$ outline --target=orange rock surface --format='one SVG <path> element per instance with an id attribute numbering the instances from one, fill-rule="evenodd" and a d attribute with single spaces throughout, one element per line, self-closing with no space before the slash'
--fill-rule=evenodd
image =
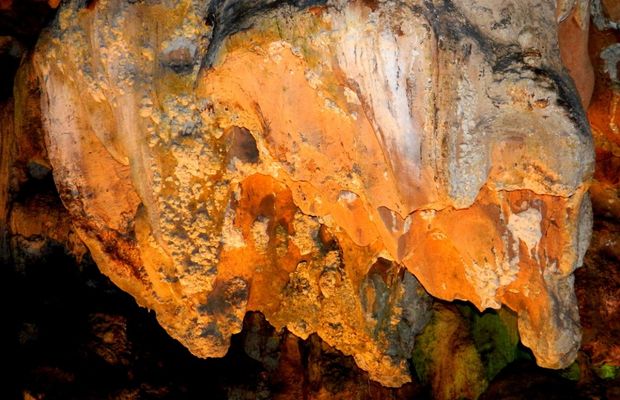
<path id="1" fill-rule="evenodd" d="M 543 367 L 562 368 L 574 361 L 581 337 L 573 285 L 573 270 L 581 264 L 589 241 L 591 214 L 587 190 L 594 163 L 592 139 L 576 88 L 564 71 L 557 40 L 558 14 L 552 2 L 472 0 L 448 2 L 288 1 L 138 2 L 100 0 L 85 8 L 79 0 L 62 3 L 56 21 L 36 46 L 35 65 L 40 78 L 47 147 L 57 186 L 77 230 L 101 270 L 142 305 L 155 310 L 161 325 L 199 357 L 224 356 L 231 335 L 239 331 L 246 311 L 262 311 L 270 323 L 304 338 L 316 332 L 329 344 L 354 357 L 359 366 L 384 385 L 398 386 L 409 380 L 408 367 L 414 336 L 428 320 L 429 294 L 445 300 L 468 300 L 481 309 L 505 305 L 518 312 L 520 336 Z"/>

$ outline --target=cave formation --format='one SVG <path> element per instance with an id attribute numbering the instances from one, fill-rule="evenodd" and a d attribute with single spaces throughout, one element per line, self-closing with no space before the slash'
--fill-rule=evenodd
<path id="1" fill-rule="evenodd" d="M 235 353 L 234 337 L 245 337 L 245 353 L 271 367 L 271 374 L 300 376 L 317 348 L 339 355 L 348 368 L 371 379 L 379 399 L 421 382 L 435 398 L 475 398 L 483 394 L 497 374 L 521 354 L 565 377 L 577 368 L 580 385 L 614 393 L 620 361 L 618 303 L 618 172 L 619 26 L 620 10 L 613 1 L 457 0 L 418 1 L 272 0 L 161 1 L 71 0 L 62 2 L 34 2 L 41 8 L 40 27 L 29 26 L 22 10 L 10 1 L 0 2 L 5 31 L 0 46 L 9 82 L 0 111 L 0 215 L 3 262 L 20 277 L 32 262 L 45 263 L 51 242 L 76 266 L 89 261 L 139 305 L 153 312 L 162 328 L 197 357 L 212 359 Z M 279 338 L 275 362 L 264 355 L 270 340 L 252 338 L 253 329 Z M 98 314 L 87 322 L 123 329 L 126 323 Z M 315 398 L 333 398 L 339 391 L 350 395 L 358 381 L 341 378 L 348 390 L 336 389 Z M 303 341 L 306 361 L 285 356 Z M 279 398 L 300 398 L 294 391 Z"/>

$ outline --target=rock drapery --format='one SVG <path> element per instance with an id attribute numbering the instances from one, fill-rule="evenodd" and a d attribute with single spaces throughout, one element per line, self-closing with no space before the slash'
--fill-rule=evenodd
<path id="1" fill-rule="evenodd" d="M 447 300 L 468 300 L 481 309 L 505 305 L 517 312 L 521 341 L 532 349 L 540 366 L 563 368 L 573 361 L 581 341 L 572 272 L 581 263 L 590 238 L 591 216 L 587 190 L 593 164 L 592 140 L 576 89 L 562 66 L 557 40 L 557 16 L 554 2 L 508 1 L 501 6 L 489 0 L 377 2 L 367 1 L 130 1 L 101 0 L 94 2 L 70 1 L 62 5 L 55 22 L 39 41 L 34 62 L 40 78 L 47 149 L 58 189 L 75 227 L 101 270 L 140 304 L 156 311 L 160 324 L 199 357 L 225 355 L 230 336 L 240 330 L 246 311 L 260 310 L 276 328 L 286 327 L 302 339 L 316 332 L 329 344 L 354 357 L 359 366 L 384 385 L 399 386 L 409 379 L 407 361 L 414 345 L 412 338 L 427 323 L 431 296 Z"/>

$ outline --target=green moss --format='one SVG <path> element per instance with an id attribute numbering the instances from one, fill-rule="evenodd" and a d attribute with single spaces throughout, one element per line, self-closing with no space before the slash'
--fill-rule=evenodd
<path id="1" fill-rule="evenodd" d="M 412 361 L 414 365 L 417 377 L 424 384 L 430 384 L 430 379 L 429 372 L 431 368 L 433 356 L 433 347 L 436 340 L 435 335 L 435 329 L 432 327 L 437 323 L 434 314 L 431 320 L 420 334 L 416 338 L 412 357 Z"/>
<path id="2" fill-rule="evenodd" d="M 581 374 L 580 366 L 579 365 L 577 361 L 574 361 L 569 367 L 559 371 L 560 376 L 561 376 L 566 379 L 568 379 L 574 381 L 579 381 Z"/>
<path id="3" fill-rule="evenodd" d="M 418 377 L 422 383 L 430 385 L 435 399 L 455 399 L 460 398 L 475 399 L 485 390 L 488 384 L 483 364 L 480 358 L 469 331 L 467 322 L 455 308 L 451 306 L 436 304 L 434 308 L 432 319 L 421 334 L 417 336 L 412 359 Z"/>
<path id="4" fill-rule="evenodd" d="M 608 364 L 602 364 L 602 365 L 594 369 L 599 377 L 603 379 L 609 379 L 609 380 L 617 378 L 620 374 L 620 366 L 616 366 Z"/>
<path id="5" fill-rule="evenodd" d="M 468 320 L 476 348 L 484 365 L 486 376 L 490 381 L 506 366 L 518 358 L 523 358 L 519 346 L 519 339 L 516 314 L 507 308 L 503 308 L 499 310 L 487 310 L 481 313 L 472 305 L 468 303 L 462 303 L 458 307 L 461 314 Z"/>
<path id="6" fill-rule="evenodd" d="M 516 316 L 510 311 L 505 309 L 501 309 L 497 311 L 487 311 L 483 313 L 473 313 L 471 320 L 471 328 L 474 341 L 483 363 L 485 367 L 486 375 L 489 380 L 494 378 L 504 367 L 516 359 L 517 355 L 519 340 L 516 321 Z"/>

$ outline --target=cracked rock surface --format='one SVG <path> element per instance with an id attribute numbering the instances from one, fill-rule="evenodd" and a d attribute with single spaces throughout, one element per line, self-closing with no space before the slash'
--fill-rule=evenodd
<path id="1" fill-rule="evenodd" d="M 517 312 L 520 337 L 542 367 L 564 368 L 574 361 L 581 338 L 572 271 L 582 264 L 591 229 L 591 211 L 587 191 L 594 164 L 591 134 L 578 93 L 562 64 L 557 38 L 558 14 L 554 2 L 470 0 L 434 1 L 142 1 L 96 0 L 63 2 L 54 23 L 40 38 L 33 61 L 41 86 L 41 101 L 48 154 L 58 189 L 75 229 L 103 273 L 144 306 L 154 310 L 161 325 L 198 357 L 224 356 L 232 334 L 240 332 L 246 311 L 260 311 L 276 329 L 283 327 L 303 339 L 316 332 L 326 343 L 354 358 L 357 365 L 385 386 L 399 386 L 410 380 L 407 362 L 414 346 L 413 338 L 428 322 L 432 296 L 447 300 L 468 300 L 480 309 L 506 306 Z"/>

